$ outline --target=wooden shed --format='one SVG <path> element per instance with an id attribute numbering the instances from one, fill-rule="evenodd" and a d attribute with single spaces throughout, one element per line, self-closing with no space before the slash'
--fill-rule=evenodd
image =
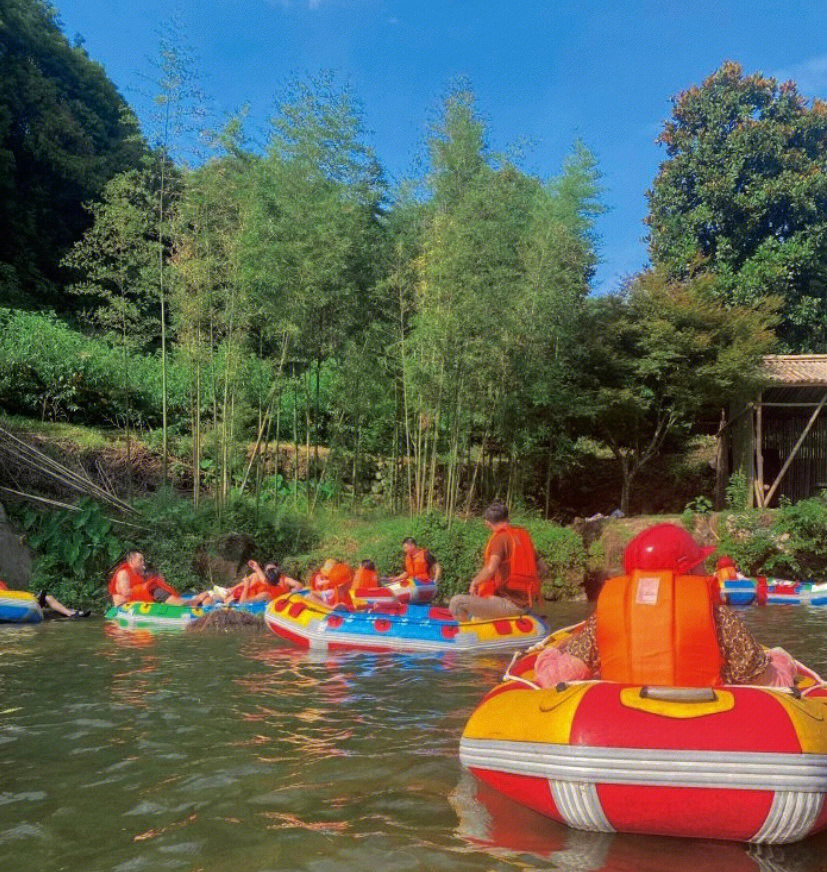
<path id="1" fill-rule="evenodd" d="M 814 495 L 827 486 L 827 354 L 819 355 L 769 355 L 763 360 L 768 386 L 753 400 L 732 411 L 729 426 L 732 450 L 732 468 L 743 471 L 749 483 L 752 505 L 760 507 L 778 506 L 778 499 L 783 496 L 794 502 Z"/>

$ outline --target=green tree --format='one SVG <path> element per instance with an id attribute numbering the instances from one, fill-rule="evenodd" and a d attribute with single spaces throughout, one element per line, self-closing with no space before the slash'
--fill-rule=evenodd
<path id="1" fill-rule="evenodd" d="M 745 76 L 739 64 L 728 62 L 702 83 L 674 97 L 672 115 L 658 139 L 668 152 L 649 194 L 650 251 L 653 262 L 674 278 L 686 278 L 701 269 L 717 276 L 717 293 L 729 303 L 751 305 L 768 296 L 779 296 L 785 301 L 778 333 L 785 348 L 797 351 L 822 350 L 827 342 L 827 104 L 815 98 L 809 106 L 793 82 L 781 83 L 757 73 Z"/>
<path id="2" fill-rule="evenodd" d="M 752 307 L 726 305 L 717 298 L 715 277 L 699 276 L 685 283 L 672 282 L 662 274 L 652 270 L 636 277 L 625 292 L 592 299 L 583 319 L 578 367 L 581 388 L 579 407 L 583 425 L 614 454 L 623 472 L 620 509 L 628 514 L 632 487 L 639 470 L 658 453 L 669 439 L 674 446 L 682 446 L 703 409 L 720 409 L 736 398 L 753 393 L 761 383 L 760 366 L 762 356 L 770 350 L 775 340 L 772 328 L 776 319 L 771 305 L 778 301 L 764 301 Z"/>
<path id="3" fill-rule="evenodd" d="M 42 0 L 0 0 L 0 57 L 3 63 L 0 78 L 0 228 L 0 295 L 5 300 L 28 306 L 50 306 L 66 312 L 68 301 L 59 291 L 66 276 L 59 265 L 63 256 L 89 225 L 90 219 L 82 204 L 97 199 L 109 179 L 126 169 L 137 166 L 145 147 L 137 132 L 137 121 L 100 65 L 90 60 L 81 45 L 71 46 L 61 32 L 55 8 Z"/>

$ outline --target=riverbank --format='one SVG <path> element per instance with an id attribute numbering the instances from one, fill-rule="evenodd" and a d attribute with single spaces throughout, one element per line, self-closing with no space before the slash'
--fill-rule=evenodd
<path id="1" fill-rule="evenodd" d="M 487 533 L 479 517 L 449 519 L 438 511 L 414 516 L 393 513 L 380 501 L 311 497 L 310 490 L 275 478 L 272 487 L 260 487 L 255 495 L 233 493 L 225 503 L 214 502 L 206 485 L 197 509 L 184 488 L 159 487 L 160 461 L 150 439 L 131 441 L 133 513 L 124 517 L 86 498 L 80 501 L 35 466 L 12 471 L 15 489 L 68 503 L 65 508 L 3 496 L 17 534 L 23 534 L 34 558 L 29 586 L 47 586 L 69 605 L 100 607 L 104 597 L 104 581 L 116 557 L 126 548 L 140 548 L 171 582 L 182 589 L 232 582 L 250 557 L 279 560 L 286 571 L 300 578 L 329 556 L 352 563 L 370 557 L 385 574 L 402 570 L 401 539 L 412 535 L 437 556 L 444 568 L 439 597 L 442 601 L 465 588 L 478 567 Z M 644 514 L 626 518 L 575 518 L 568 523 L 542 519 L 535 514 L 515 511 L 515 520 L 526 525 L 549 569 L 543 591 L 548 600 L 567 600 L 593 596 L 606 578 L 622 571 L 622 551 L 636 532 L 665 520 L 684 525 L 700 543 L 732 556 L 746 573 L 791 578 L 824 578 L 827 574 L 827 500 L 822 496 L 770 511 L 735 510 L 712 514 L 701 499 L 681 514 Z M 17 433 L 44 454 L 96 480 L 114 493 L 125 495 L 123 474 L 129 463 L 122 434 L 71 425 L 7 419 Z M 742 484 L 732 481 L 729 496 L 731 506 L 745 503 Z M 0 562 L 0 569 L 19 586 L 28 574 Z M 147 471 L 140 483 L 134 473 L 135 467 Z"/>

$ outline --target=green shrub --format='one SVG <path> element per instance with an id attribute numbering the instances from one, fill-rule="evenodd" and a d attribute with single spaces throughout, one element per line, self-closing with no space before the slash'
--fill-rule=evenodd
<path id="1" fill-rule="evenodd" d="M 728 513 L 722 516 L 719 526 L 720 544 L 718 552 L 730 554 L 745 573 L 753 575 L 760 574 L 790 578 L 822 578 L 827 576 L 827 499 L 822 496 L 787 504 L 775 511 L 751 510 Z"/>
<path id="2" fill-rule="evenodd" d="M 147 530 L 136 535 L 130 545 L 145 553 L 146 559 L 156 565 L 169 582 L 180 589 L 191 589 L 201 584 L 193 570 L 193 561 L 197 551 L 219 537 L 231 533 L 245 534 L 253 540 L 256 553 L 263 560 L 278 559 L 290 570 L 290 555 L 307 552 L 319 539 L 315 523 L 305 515 L 299 514 L 286 504 L 277 507 L 257 506 L 254 497 L 234 496 L 225 508 L 219 520 L 215 504 L 205 499 L 196 511 L 190 501 L 163 489 L 150 497 L 136 502 Z"/>
<path id="3" fill-rule="evenodd" d="M 325 535 L 317 549 L 296 558 L 297 571 L 303 574 L 329 557 L 345 560 L 354 565 L 363 559 L 373 559 L 381 575 L 395 575 L 403 570 L 404 560 L 401 544 L 405 537 L 412 536 L 439 560 L 443 571 L 438 593 L 439 599 L 446 602 L 454 594 L 467 592 L 470 581 L 482 566 L 483 553 L 489 533 L 481 519 L 455 520 L 449 525 L 447 518 L 438 512 L 412 517 L 399 517 L 359 520 L 330 514 L 325 525 Z M 583 580 L 586 563 L 586 554 L 581 537 L 573 530 L 534 518 L 516 520 L 529 530 L 538 553 L 546 563 L 547 571 L 543 595 L 553 599 L 565 598 L 577 592 Z"/>
<path id="4" fill-rule="evenodd" d="M 27 507 L 20 512 L 23 527 L 27 534 L 27 542 L 36 555 L 30 587 L 33 591 L 44 588 L 66 605 L 76 607 L 93 604 L 100 601 L 104 592 L 101 583 L 111 565 L 123 550 L 123 544 L 112 523 L 100 506 L 91 500 L 84 498 L 77 503 L 77 512 L 66 509 L 43 513 Z"/>

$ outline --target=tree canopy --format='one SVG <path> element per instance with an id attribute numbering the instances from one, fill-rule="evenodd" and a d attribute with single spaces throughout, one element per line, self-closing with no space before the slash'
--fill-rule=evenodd
<path id="1" fill-rule="evenodd" d="M 668 153 L 649 193 L 650 252 L 653 262 L 674 278 L 686 278 L 701 269 L 716 275 L 718 294 L 729 303 L 753 305 L 763 297 L 778 296 L 785 302 L 778 333 L 786 349 L 797 351 L 822 350 L 827 342 L 827 103 L 815 98 L 809 106 L 793 82 L 782 83 L 758 73 L 745 75 L 739 64 L 728 62 L 702 83 L 674 97 L 672 115 L 658 138 Z"/>
<path id="2" fill-rule="evenodd" d="M 91 60 L 81 46 L 71 46 L 58 26 L 55 9 L 43 0 L 0 0 L 0 227 L 0 291 L 7 299 L 34 306 L 46 304 L 69 310 L 62 299 L 61 285 L 67 277 L 59 265 L 62 257 L 90 223 L 83 204 L 99 197 L 107 181 L 118 173 L 136 165 L 144 147 L 137 128 L 137 120 L 100 65 Z"/>

